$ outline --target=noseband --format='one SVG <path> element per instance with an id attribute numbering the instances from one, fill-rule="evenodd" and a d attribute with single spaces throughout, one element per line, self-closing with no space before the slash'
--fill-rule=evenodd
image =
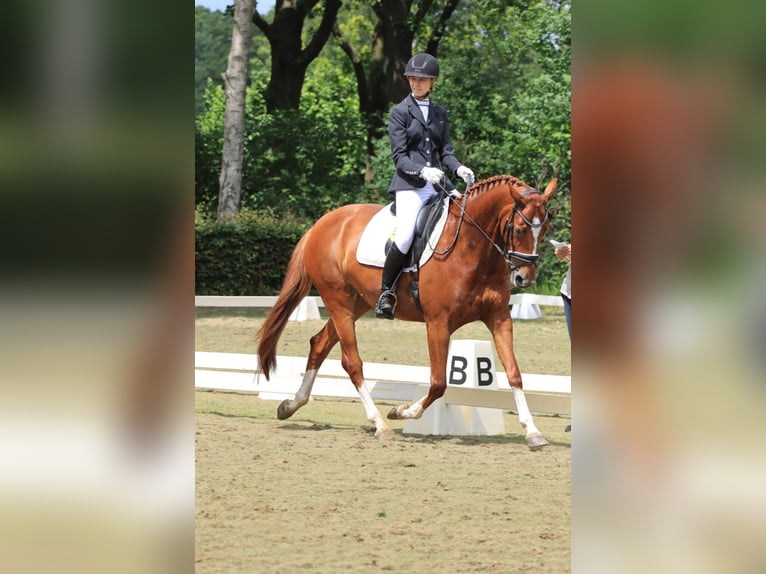
<path id="1" fill-rule="evenodd" d="M 544 218 L 538 223 L 529 220 L 517 206 L 514 206 L 513 211 L 506 221 L 503 235 L 506 249 L 504 255 L 511 272 L 519 269 L 525 266 L 535 265 L 539 257 L 539 254 L 534 254 L 519 252 L 514 249 L 513 222 L 515 215 L 518 214 L 525 223 L 532 228 L 540 228 L 549 220 L 549 212 L 546 208 Z M 537 190 L 526 190 L 522 195 L 534 192 Z"/>

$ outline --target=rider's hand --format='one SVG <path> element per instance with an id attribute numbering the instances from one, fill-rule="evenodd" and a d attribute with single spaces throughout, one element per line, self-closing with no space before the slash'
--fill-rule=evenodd
<path id="1" fill-rule="evenodd" d="M 456 200 L 458 200 L 462 198 L 462 194 L 456 189 L 452 189 L 454 190 L 448 191 L 448 194 Z"/>
<path id="2" fill-rule="evenodd" d="M 444 176 L 444 172 L 438 168 L 430 167 L 425 167 L 421 170 L 420 174 L 425 180 L 433 184 L 439 183 Z"/>
<path id="3" fill-rule="evenodd" d="M 475 179 L 474 172 L 469 168 L 463 165 L 461 165 L 456 172 L 457 174 L 466 184 L 469 188 L 474 183 Z"/>

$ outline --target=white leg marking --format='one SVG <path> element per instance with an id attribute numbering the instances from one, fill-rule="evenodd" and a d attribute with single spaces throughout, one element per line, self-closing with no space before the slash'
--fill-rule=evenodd
<path id="1" fill-rule="evenodd" d="M 295 395 L 289 406 L 290 413 L 293 413 L 306 404 L 310 397 L 313 384 L 317 374 L 317 369 L 309 369 L 304 375 L 301 385 Z"/>
<path id="2" fill-rule="evenodd" d="M 528 407 L 525 395 L 522 389 L 512 387 L 519 417 L 520 424 L 526 429 L 526 434 L 528 435 L 539 432 L 535 425 L 530 411 Z"/>
<path id="3" fill-rule="evenodd" d="M 317 373 L 317 369 L 309 369 L 304 375 L 302 383 L 296 394 L 295 398 L 303 404 L 307 402 L 310 396 Z"/>
<path id="4" fill-rule="evenodd" d="M 422 415 L 424 410 L 422 407 L 422 405 L 425 400 L 426 396 L 424 396 L 408 408 L 402 411 L 402 417 L 406 419 L 419 419 Z"/>
<path id="5" fill-rule="evenodd" d="M 363 382 L 361 387 L 358 390 L 362 402 L 366 413 L 367 419 L 375 425 L 377 432 L 388 429 L 388 427 L 381 415 L 374 402 L 366 382 Z"/>

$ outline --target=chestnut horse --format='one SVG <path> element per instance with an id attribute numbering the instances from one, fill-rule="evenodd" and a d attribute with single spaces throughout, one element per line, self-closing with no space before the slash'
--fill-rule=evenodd
<path id="1" fill-rule="evenodd" d="M 511 176 L 503 175 L 489 178 L 473 185 L 460 200 L 452 200 L 444 230 L 431 258 L 419 271 L 421 311 L 411 294 L 409 274 L 403 272 L 397 287 L 398 305 L 395 317 L 405 320 L 425 322 L 430 362 L 430 388 L 425 396 L 413 404 L 394 407 L 388 414 L 388 419 L 418 419 L 427 407 L 444 394 L 446 387 L 446 368 L 451 334 L 467 323 L 480 320 L 488 327 L 514 395 L 520 423 L 524 427 L 528 446 L 534 450 L 548 444 L 533 422 L 522 387 L 521 375 L 513 349 L 513 334 L 509 303 L 512 286 L 523 289 L 535 281 L 538 250 L 548 226 L 549 214 L 546 205 L 556 189 L 557 181 L 553 179 L 542 193 Z M 294 310 L 314 285 L 322 299 L 330 317 L 322 329 L 312 337 L 304 378 L 295 398 L 281 402 L 277 415 L 280 420 L 288 418 L 308 401 L 317 372 L 333 346 L 340 340 L 342 354 L 341 363 L 360 395 L 368 420 L 374 423 L 378 439 L 394 436 L 374 403 L 365 381 L 355 333 L 355 321 L 374 307 L 380 292 L 381 269 L 358 263 L 355 252 L 365 226 L 382 207 L 376 204 L 345 205 L 326 214 L 302 237 L 292 254 L 278 299 L 256 337 L 262 371 L 267 378 L 276 365 L 277 342 Z"/>

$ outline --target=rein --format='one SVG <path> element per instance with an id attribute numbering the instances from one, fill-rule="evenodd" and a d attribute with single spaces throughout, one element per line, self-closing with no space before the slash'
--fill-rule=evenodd
<path id="1" fill-rule="evenodd" d="M 440 252 L 432 248 L 434 253 L 438 255 L 444 255 L 450 252 L 455 246 L 464 217 L 480 232 L 506 261 L 511 272 L 529 265 L 535 265 L 540 255 L 520 252 L 514 250 L 512 233 L 513 219 L 517 213 L 526 224 L 533 228 L 540 228 L 549 220 L 549 212 L 546 208 L 545 216 L 539 224 L 530 221 L 515 205 L 511 214 L 507 219 L 505 223 L 504 239 L 506 248 L 501 248 L 465 210 L 468 198 L 467 188 L 463 195 L 460 207 L 460 214 L 454 237 L 448 247 Z M 441 185 L 435 184 L 440 186 L 442 192 L 448 195 L 453 202 L 458 203 Z M 525 195 L 538 191 L 535 189 L 529 189 L 521 193 Z M 521 260 L 521 264 L 512 263 L 514 259 Z M 508 248 L 510 242 L 510 250 Z"/>
<path id="2" fill-rule="evenodd" d="M 454 236 L 449 246 L 441 251 L 436 251 L 435 246 L 431 246 L 429 241 L 429 246 L 435 255 L 445 255 L 453 249 L 455 245 L 462 225 L 463 219 L 467 214 L 465 210 L 467 202 L 468 196 L 467 194 L 463 194 L 460 206 L 460 214 Z M 437 184 L 441 187 L 441 191 L 448 196 L 453 203 L 457 203 L 453 196 L 448 193 L 441 185 Z M 474 221 L 471 222 L 476 225 Z M 468 216 L 471 220 L 470 216 Z"/>

